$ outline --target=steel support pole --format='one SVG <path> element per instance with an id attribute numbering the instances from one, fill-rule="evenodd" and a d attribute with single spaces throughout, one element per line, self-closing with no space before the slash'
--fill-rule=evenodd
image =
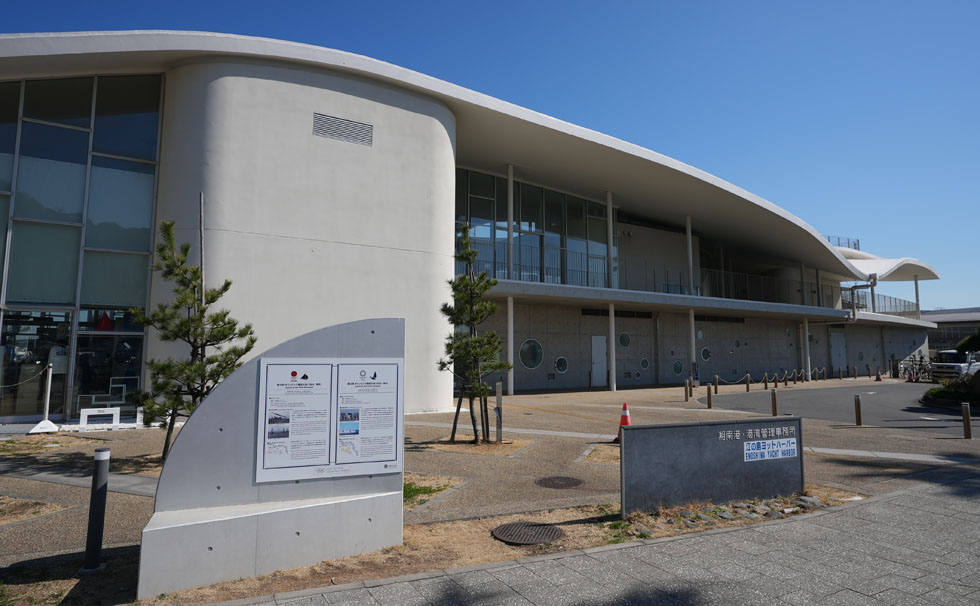
<path id="1" fill-rule="evenodd" d="M 49 363 L 47 366 L 46 377 L 46 385 L 43 414 L 43 421 L 48 421 L 49 419 L 50 399 L 53 375 L 53 364 Z"/>
<path id="2" fill-rule="evenodd" d="M 513 279 L 513 238 L 514 216 L 514 170 L 513 165 L 509 164 L 507 166 L 507 269 L 506 274 L 508 279 Z M 509 395 L 513 395 L 510 391 L 509 385 Z"/>
<path id="3" fill-rule="evenodd" d="M 104 570 L 104 565 L 101 561 L 101 554 L 104 531 L 110 454 L 110 448 L 99 448 L 95 451 L 86 543 L 86 549 L 83 567 L 79 570 L 79 574 L 94 574 Z"/>
<path id="4" fill-rule="evenodd" d="M 616 354 L 615 323 L 615 307 L 613 303 L 609 303 L 609 337 L 608 341 L 609 361 L 609 383 L 610 391 L 617 392 L 616 373 Z"/>
<path id="5" fill-rule="evenodd" d="M 916 275 L 914 276 L 915 294 L 915 299 L 917 319 L 921 320 L 920 300 L 919 295 L 919 285 L 918 276 Z"/>
<path id="6" fill-rule="evenodd" d="M 689 214 L 686 218 L 686 235 L 687 249 L 688 271 L 688 290 L 687 294 L 692 295 L 694 294 L 693 256 L 693 242 L 691 218 Z"/>
<path id="7" fill-rule="evenodd" d="M 514 353 L 515 349 L 514 338 L 514 301 L 512 296 L 507 297 L 507 362 L 511 365 L 507 373 L 507 392 L 509 396 L 514 396 Z"/>
<path id="8" fill-rule="evenodd" d="M 872 284 L 870 288 L 871 309 L 872 313 L 877 313 L 876 305 L 875 286 Z"/>
<path id="9" fill-rule="evenodd" d="M 809 343 L 808 318 L 803 318 L 803 339 L 806 377 L 805 381 L 809 382 L 811 379 L 811 364 Z"/>
<path id="10" fill-rule="evenodd" d="M 805 266 L 802 262 L 800 265 L 801 293 L 801 304 L 805 306 L 808 305 L 808 295 L 807 291 L 806 272 Z"/>
<path id="11" fill-rule="evenodd" d="M 612 193 L 607 190 L 607 198 L 606 202 L 607 218 L 607 288 L 613 288 L 617 286 L 614 281 L 614 247 L 613 240 L 614 230 Z"/>

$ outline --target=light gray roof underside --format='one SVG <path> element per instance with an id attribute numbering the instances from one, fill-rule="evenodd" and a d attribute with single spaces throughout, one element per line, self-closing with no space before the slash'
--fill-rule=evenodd
<path id="1" fill-rule="evenodd" d="M 272 60 L 351 73 L 440 100 L 454 112 L 457 122 L 457 163 L 499 174 L 507 164 L 514 164 L 519 179 L 555 185 L 587 197 L 604 200 L 606 191 L 612 191 L 615 205 L 628 212 L 681 226 L 689 214 L 696 234 L 816 267 L 846 279 L 864 279 L 868 276 L 848 261 L 811 226 L 778 206 L 710 174 L 644 148 L 392 64 L 341 51 L 304 44 L 226 34 L 162 31 L 134 31 L 0 35 L 0 79 L 77 74 L 165 71 L 182 62 L 217 56 Z"/>

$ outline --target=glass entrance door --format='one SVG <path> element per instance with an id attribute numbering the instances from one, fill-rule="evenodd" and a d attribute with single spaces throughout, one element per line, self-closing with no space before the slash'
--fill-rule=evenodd
<path id="1" fill-rule="evenodd" d="M 46 371 L 48 364 L 52 365 L 50 412 L 51 416 L 62 416 L 64 412 L 65 396 L 69 365 L 69 349 L 72 317 L 70 312 L 46 311 L 6 311 L 3 315 L 2 338 L 3 353 L 0 377 L 0 421 L 6 417 L 41 417 L 47 388 Z"/>

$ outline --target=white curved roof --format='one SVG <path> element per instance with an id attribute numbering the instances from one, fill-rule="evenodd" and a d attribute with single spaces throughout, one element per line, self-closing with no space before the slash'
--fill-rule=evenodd
<path id="1" fill-rule="evenodd" d="M 819 268 L 847 279 L 867 279 L 866 272 L 849 261 L 806 222 L 768 201 L 705 172 L 642 147 L 593 131 L 394 65 L 355 54 L 304 44 L 228 34 L 160 31 L 0 34 L 0 80 L 57 75 L 165 71 L 178 64 L 217 56 L 269 60 L 343 72 L 386 83 L 440 100 L 455 113 L 457 125 L 457 164 L 499 174 L 507 164 L 514 164 L 518 179 L 555 185 L 593 199 L 604 200 L 606 191 L 612 191 L 615 205 L 624 211 L 680 226 L 688 215 L 697 234 Z"/>
<path id="2" fill-rule="evenodd" d="M 940 279 L 938 272 L 931 266 L 917 259 L 908 257 L 898 258 L 884 258 L 868 252 L 844 247 L 838 247 L 838 251 L 856 267 L 866 274 L 877 274 L 879 281 L 897 281 L 928 280 Z"/>

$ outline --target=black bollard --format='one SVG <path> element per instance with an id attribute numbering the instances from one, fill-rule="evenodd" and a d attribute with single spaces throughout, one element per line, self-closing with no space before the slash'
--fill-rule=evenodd
<path id="1" fill-rule="evenodd" d="M 94 574 L 102 572 L 106 566 L 101 561 L 101 555 L 104 530 L 110 455 L 110 448 L 99 448 L 95 450 L 94 465 L 88 522 L 85 558 L 83 567 L 77 572 L 81 574 Z"/>
<path id="2" fill-rule="evenodd" d="M 771 398 L 772 416 L 778 416 L 777 393 L 777 389 L 773 388 L 771 391 Z"/>
<path id="3" fill-rule="evenodd" d="M 961 403 L 962 414 L 964 435 L 964 439 L 972 439 L 972 431 L 971 416 L 970 403 L 966 402 Z"/>
<path id="4" fill-rule="evenodd" d="M 854 397 L 855 419 L 855 426 L 862 426 L 861 400 L 861 396 L 857 393 Z"/>

